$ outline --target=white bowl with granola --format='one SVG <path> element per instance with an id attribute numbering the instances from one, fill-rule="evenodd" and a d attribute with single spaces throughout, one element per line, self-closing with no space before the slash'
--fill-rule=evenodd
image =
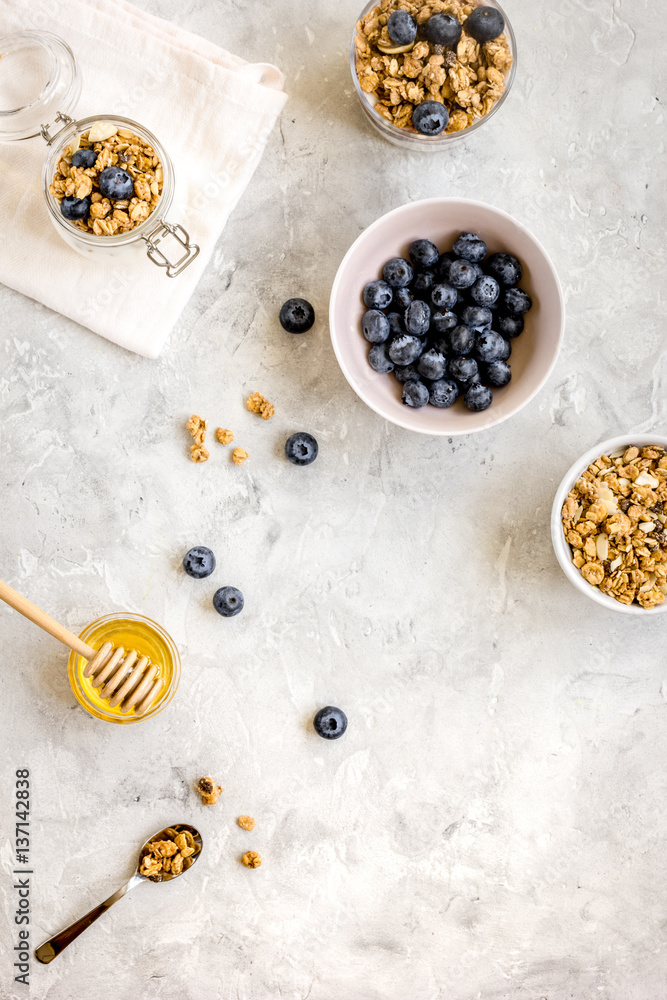
<path id="1" fill-rule="evenodd" d="M 363 111 L 372 126 L 386 139 L 396 145 L 424 151 L 438 151 L 477 130 L 499 110 L 509 94 L 516 71 L 516 43 L 511 24 L 496 0 L 371 0 L 360 14 L 352 40 L 350 60 L 352 78 Z M 479 23 L 485 16 L 494 24 L 491 28 Z M 479 20 L 475 23 L 468 21 L 472 14 Z"/>
<path id="2" fill-rule="evenodd" d="M 593 447 L 573 465 L 562 481 L 554 499 L 551 520 L 552 541 L 557 559 L 566 576 L 580 592 L 610 610 L 638 616 L 656 615 L 667 612 L 667 437 L 655 434 L 633 434 L 613 438 Z"/>

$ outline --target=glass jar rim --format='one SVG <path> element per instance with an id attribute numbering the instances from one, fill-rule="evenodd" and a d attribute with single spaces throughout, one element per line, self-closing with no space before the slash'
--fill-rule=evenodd
<path id="1" fill-rule="evenodd" d="M 53 219 L 69 233 L 73 234 L 85 244 L 93 246 L 120 246 L 134 243 L 151 234 L 168 212 L 173 199 L 174 189 L 174 175 L 172 161 L 157 137 L 148 128 L 133 120 L 117 115 L 95 115 L 66 124 L 54 138 L 58 142 L 46 158 L 43 169 L 44 191 L 48 209 Z M 72 136 L 82 132 L 97 122 L 102 121 L 129 127 L 138 131 L 142 138 L 146 138 L 157 154 L 163 167 L 163 189 L 157 205 L 144 222 L 127 233 L 109 236 L 100 236 L 82 231 L 64 219 L 56 200 L 49 191 L 53 164 L 63 147 Z"/>
<path id="2" fill-rule="evenodd" d="M 34 95 L 24 97 L 17 108 L 0 108 L 0 142 L 11 142 L 39 137 L 42 126 L 49 123 L 58 112 L 67 114 L 73 110 L 77 103 L 81 92 L 81 78 L 76 58 L 70 46 L 60 37 L 49 31 L 28 29 L 0 36 L 0 54 L 5 62 L 10 55 L 23 60 L 13 78 L 30 76 L 29 54 L 36 46 L 47 55 L 49 62 L 47 83 Z"/>
<path id="3" fill-rule="evenodd" d="M 506 100 L 515 77 L 517 61 L 516 40 L 510 20 L 498 0 L 488 0 L 503 16 L 505 24 L 504 32 L 508 35 L 512 57 L 512 65 L 506 78 L 503 93 L 488 113 L 464 129 L 457 132 L 430 136 L 400 128 L 378 114 L 361 87 L 356 69 L 356 54 L 355 38 L 357 33 L 356 23 L 376 6 L 380 0 L 370 0 L 362 10 L 355 24 L 350 47 L 350 67 L 354 86 L 363 108 L 376 126 L 387 133 L 387 137 L 393 142 L 409 139 L 413 141 L 412 148 L 417 148 L 417 144 L 423 148 L 445 148 L 448 143 L 464 137 L 475 131 L 492 118 Z"/>

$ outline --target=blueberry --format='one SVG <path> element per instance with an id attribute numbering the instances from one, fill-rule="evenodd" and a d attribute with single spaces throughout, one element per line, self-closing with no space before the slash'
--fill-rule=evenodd
<path id="1" fill-rule="evenodd" d="M 300 298 L 291 298 L 284 303 L 280 310 L 279 317 L 282 327 L 288 332 L 295 334 L 301 334 L 306 332 L 312 328 L 315 320 L 315 313 L 313 307 L 307 300 Z"/>
<path id="2" fill-rule="evenodd" d="M 412 408 L 421 408 L 429 402 L 429 391 L 422 381 L 416 380 L 410 380 L 403 384 L 402 402 L 406 405 Z"/>
<path id="3" fill-rule="evenodd" d="M 462 324 L 455 327 L 449 334 L 449 343 L 451 353 L 455 356 L 461 356 L 469 354 L 473 349 L 475 341 L 475 334 L 473 330 L 465 325 Z"/>
<path id="4" fill-rule="evenodd" d="M 448 374 L 458 382 L 467 383 L 478 378 L 479 372 L 477 361 L 472 358 L 461 357 L 452 359 L 449 363 L 448 368 Z"/>
<path id="5" fill-rule="evenodd" d="M 383 276 L 385 282 L 393 288 L 405 287 L 412 281 L 414 274 L 411 264 L 407 260 L 397 257 L 391 259 L 384 265 Z"/>
<path id="6" fill-rule="evenodd" d="M 512 316 L 520 316 L 529 311 L 532 307 L 532 299 L 527 293 L 520 289 L 516 288 L 509 288 L 504 291 L 502 298 L 502 304 L 506 312 Z"/>
<path id="7" fill-rule="evenodd" d="M 503 351 L 501 355 L 499 360 L 504 361 L 508 360 L 512 352 L 512 348 L 510 340 L 502 337 L 504 345 Z"/>
<path id="8" fill-rule="evenodd" d="M 97 160 L 97 153 L 92 149 L 79 149 L 73 154 L 71 162 L 73 166 L 83 169 L 88 169 L 93 168 Z"/>
<path id="9" fill-rule="evenodd" d="M 493 305 L 497 300 L 500 293 L 500 287 L 495 278 L 487 275 L 483 275 L 477 279 L 472 287 L 470 293 L 471 297 L 479 306 L 488 307 Z"/>
<path id="10" fill-rule="evenodd" d="M 481 373 L 482 381 L 494 387 L 502 387 L 509 383 L 511 379 L 511 370 L 509 365 L 504 360 L 498 360 L 483 366 Z"/>
<path id="11" fill-rule="evenodd" d="M 463 259 L 460 259 L 453 262 L 450 267 L 448 279 L 449 283 L 457 289 L 463 289 L 471 287 L 478 278 L 478 273 L 474 264 Z"/>
<path id="12" fill-rule="evenodd" d="M 464 398 L 465 405 L 470 411 L 479 412 L 485 410 L 490 406 L 493 400 L 493 395 L 491 389 L 478 383 L 474 383 L 467 388 Z"/>
<path id="13" fill-rule="evenodd" d="M 522 316 L 501 315 L 497 317 L 496 324 L 500 333 L 507 338 L 513 338 L 518 336 L 524 331 L 524 320 Z"/>
<path id="14" fill-rule="evenodd" d="M 476 263 L 484 259 L 487 253 L 487 246 L 481 238 L 473 233 L 462 233 L 454 243 L 452 248 L 453 252 L 457 257 Z"/>
<path id="15" fill-rule="evenodd" d="M 443 378 L 432 383 L 429 395 L 429 402 L 434 406 L 441 408 L 448 408 L 455 402 L 459 394 L 459 389 L 457 383 L 453 380 L 449 378 Z"/>
<path id="16" fill-rule="evenodd" d="M 407 332 L 417 337 L 426 335 L 429 329 L 431 314 L 430 308 L 427 303 L 420 300 L 415 300 L 406 309 L 404 315 L 404 321 Z"/>
<path id="17" fill-rule="evenodd" d="M 382 344 L 389 338 L 391 330 L 389 319 L 385 314 L 377 310 L 369 310 L 364 315 L 362 319 L 362 328 L 365 339 L 372 344 Z"/>
<path id="18" fill-rule="evenodd" d="M 393 290 L 393 304 L 403 310 L 409 305 L 412 300 L 412 293 L 408 288 L 404 287 Z"/>
<path id="19" fill-rule="evenodd" d="M 391 335 L 394 336 L 405 332 L 403 317 L 400 313 L 393 312 L 386 315 L 389 325 L 389 330 Z"/>
<path id="20" fill-rule="evenodd" d="M 211 549 L 203 546 L 196 546 L 189 550 L 183 559 L 183 568 L 188 575 L 196 579 L 201 579 L 207 577 L 212 574 L 216 567 L 216 560 L 214 554 Z"/>
<path id="21" fill-rule="evenodd" d="M 443 103 L 431 100 L 425 101 L 415 107 L 412 116 L 412 123 L 417 132 L 424 135 L 433 136 L 441 134 L 447 127 L 449 120 L 449 112 Z"/>
<path id="22" fill-rule="evenodd" d="M 433 348 L 422 354 L 417 363 L 417 370 L 423 377 L 432 380 L 437 380 L 444 377 L 447 369 L 447 360 L 445 356 Z"/>
<path id="23" fill-rule="evenodd" d="M 462 25 L 452 16 L 447 14 L 439 13 L 429 17 L 424 26 L 424 33 L 426 37 L 432 44 L 437 45 L 449 46 L 458 44 L 462 31 Z"/>
<path id="24" fill-rule="evenodd" d="M 238 614 L 243 610 L 244 604 L 244 599 L 243 595 L 237 588 L 230 586 L 226 586 L 217 590 L 213 597 L 213 604 L 216 611 L 223 617 L 232 617 Z"/>
<path id="25" fill-rule="evenodd" d="M 476 330 L 481 330 L 490 328 L 493 318 L 493 314 L 489 308 L 473 305 L 475 306 L 468 306 L 462 311 L 461 318 L 466 325 Z"/>
<path id="26" fill-rule="evenodd" d="M 432 272 L 428 271 L 424 271 L 417 274 L 411 284 L 411 292 L 414 297 L 426 301 L 430 299 L 434 282 L 434 276 Z"/>
<path id="27" fill-rule="evenodd" d="M 102 196 L 114 200 L 124 200 L 129 199 L 133 196 L 134 190 L 134 183 L 132 178 L 129 173 L 117 166 L 109 166 L 104 169 L 99 176 L 99 189 Z"/>
<path id="28" fill-rule="evenodd" d="M 417 367 L 414 363 L 406 366 L 400 366 L 395 369 L 394 374 L 395 377 L 400 384 L 404 384 L 410 380 L 419 380 L 420 376 Z"/>
<path id="29" fill-rule="evenodd" d="M 332 706 L 326 706 L 318 711 L 314 718 L 313 723 L 316 732 L 323 738 L 329 740 L 338 739 L 345 733 L 348 723 L 347 717 L 342 710 Z"/>
<path id="30" fill-rule="evenodd" d="M 441 278 L 448 282 L 449 274 L 449 269 L 456 258 L 454 254 L 450 252 L 445 252 L 440 256 L 436 266 L 436 274 Z"/>
<path id="31" fill-rule="evenodd" d="M 452 330 L 459 322 L 456 314 L 451 311 L 447 311 L 441 312 L 439 311 L 432 314 L 431 323 L 431 328 L 438 337 L 442 338 Z"/>
<path id="32" fill-rule="evenodd" d="M 71 221 L 73 221 L 84 218 L 89 214 L 91 202 L 89 197 L 79 199 L 72 197 L 64 197 L 61 202 L 60 207 L 63 217 Z"/>
<path id="33" fill-rule="evenodd" d="M 409 255 L 412 262 L 416 267 L 425 268 L 434 267 L 439 259 L 439 253 L 438 249 L 431 241 L 424 239 L 418 239 L 410 244 L 409 251 Z"/>
<path id="34" fill-rule="evenodd" d="M 487 363 L 498 360 L 503 360 L 508 356 L 505 353 L 507 343 L 501 335 L 491 329 L 478 334 L 475 344 L 475 354 L 479 361 Z"/>
<path id="35" fill-rule="evenodd" d="M 395 10 L 389 17 L 387 24 L 387 28 L 390 39 L 396 45 L 400 46 L 413 44 L 416 37 L 418 28 L 416 20 L 405 10 Z"/>
<path id="36" fill-rule="evenodd" d="M 521 265 L 515 256 L 505 253 L 497 253 L 490 256 L 485 263 L 486 270 L 494 276 L 500 284 L 509 287 L 517 285 L 521 279 L 522 275 L 522 270 Z"/>
<path id="37" fill-rule="evenodd" d="M 318 444 L 316 439 L 310 434 L 306 432 L 297 432 L 289 437 L 285 444 L 285 454 L 288 460 L 292 463 L 299 466 L 305 466 L 310 464 L 317 458 L 318 452 Z M 383 345 L 375 345 L 381 347 L 382 349 Z"/>
<path id="38" fill-rule="evenodd" d="M 375 309 L 382 310 L 388 308 L 392 301 L 393 297 L 392 289 L 385 281 L 379 280 L 368 282 L 363 291 L 363 301 L 369 309 Z"/>
<path id="39" fill-rule="evenodd" d="M 370 366 L 377 372 L 381 374 L 387 374 L 394 370 L 394 364 L 389 358 L 387 352 L 386 344 L 375 344 L 369 349 L 368 359 Z"/>
<path id="40" fill-rule="evenodd" d="M 456 303 L 458 298 L 458 293 L 456 289 L 446 282 L 442 282 L 433 286 L 431 297 L 431 302 L 436 309 L 445 310 L 451 310 Z"/>
<path id="41" fill-rule="evenodd" d="M 398 365 L 408 365 L 417 360 L 423 350 L 423 343 L 418 337 L 407 334 L 403 334 L 393 338 L 389 344 L 387 351 L 389 357 L 391 361 Z"/>
<path id="42" fill-rule="evenodd" d="M 488 6 L 482 6 L 476 8 L 465 21 L 465 31 L 480 43 L 491 41 L 499 36 L 503 32 L 505 25 L 503 15 L 496 8 Z"/>

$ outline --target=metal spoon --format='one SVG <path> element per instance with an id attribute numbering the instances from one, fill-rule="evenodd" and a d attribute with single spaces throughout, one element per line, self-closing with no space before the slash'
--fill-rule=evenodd
<path id="1" fill-rule="evenodd" d="M 144 845 L 141 850 L 135 874 L 126 884 L 110 897 L 81 918 L 46 941 L 35 952 L 36 957 L 42 964 L 48 964 L 55 958 L 101 915 L 133 888 L 143 882 L 150 881 L 168 882 L 185 873 L 199 858 L 203 847 L 202 835 L 192 826 L 187 824 L 173 824 L 152 836 Z M 189 831 L 195 843 L 195 853 L 185 860 L 183 871 L 177 874 L 165 873 L 149 877 L 140 873 L 141 862 L 145 854 L 150 852 L 149 844 L 154 841 L 169 839 L 174 830 L 177 834 Z"/>

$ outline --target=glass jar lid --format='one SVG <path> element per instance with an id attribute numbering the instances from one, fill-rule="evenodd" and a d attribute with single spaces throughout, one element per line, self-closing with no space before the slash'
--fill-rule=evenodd
<path id="1" fill-rule="evenodd" d="M 50 32 L 28 30 L 0 37 L 0 143 L 30 138 L 40 135 L 41 126 L 51 124 L 59 113 L 67 114 L 74 108 L 80 95 L 81 83 L 74 54 L 64 41 Z"/>

